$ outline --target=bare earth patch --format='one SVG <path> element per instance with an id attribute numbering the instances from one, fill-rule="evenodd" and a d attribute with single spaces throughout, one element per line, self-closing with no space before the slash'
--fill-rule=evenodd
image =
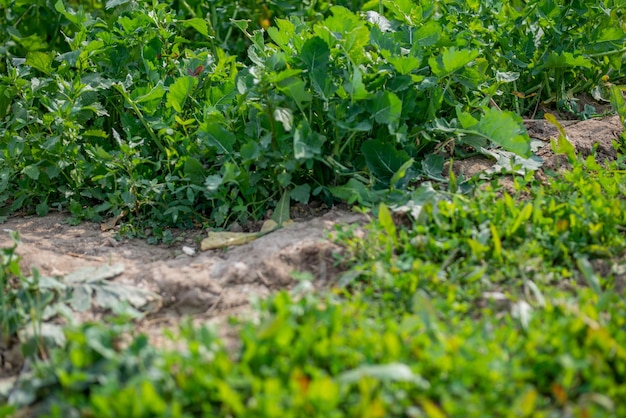
<path id="1" fill-rule="evenodd" d="M 13 217 L 0 226 L 0 246 L 7 247 L 12 245 L 8 230 L 19 231 L 21 239 L 17 252 L 21 257 L 23 271 L 28 272 L 34 267 L 46 276 L 64 276 L 81 268 L 120 264 L 124 265 L 124 271 L 113 281 L 152 291 L 160 295 L 160 300 L 153 312 L 138 324 L 138 330 L 146 332 L 155 344 L 166 344 L 161 334 L 164 328 L 175 328 L 184 317 L 190 316 L 195 323 L 215 324 L 223 338 L 229 339 L 229 327 L 225 326 L 225 319 L 231 316 L 251 318 L 250 299 L 257 297 L 264 297 L 277 290 L 292 287 L 296 282 L 291 274 L 295 271 L 309 273 L 316 287 L 323 287 L 332 282 L 341 270 L 336 259 L 341 250 L 328 239 L 328 234 L 335 224 L 363 223 L 366 217 L 343 209 L 334 208 L 321 216 L 297 222 L 263 236 L 245 245 L 203 252 L 199 250 L 200 242 L 206 235 L 206 231 L 183 231 L 174 246 L 150 245 L 139 239 L 117 241 L 115 229 L 104 231 L 99 224 L 85 222 L 77 226 L 69 226 L 66 214 L 50 214 L 44 217 Z M 623 127 L 616 116 L 600 120 L 591 120 L 564 124 L 570 140 L 582 156 L 589 155 L 595 145 L 600 160 L 615 159 L 616 155 L 611 142 L 618 137 Z M 531 136 L 546 143 L 536 153 L 544 160 L 544 169 L 557 170 L 567 164 L 565 159 L 552 153 L 549 141 L 558 135 L 558 131 L 545 121 L 531 121 L 526 125 Z M 493 161 L 485 157 L 476 157 L 454 163 L 455 170 L 467 177 L 483 171 L 493 165 Z M 17 360 L 0 368 L 0 378 L 19 372 Z"/>

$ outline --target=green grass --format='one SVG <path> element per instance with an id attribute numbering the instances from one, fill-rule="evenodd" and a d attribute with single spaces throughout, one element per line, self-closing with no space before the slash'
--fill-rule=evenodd
<path id="1" fill-rule="evenodd" d="M 4 346 L 23 329 L 32 327 L 35 339 L 23 345 L 31 367 L 0 407 L 0 417 L 26 413 L 52 417 L 193 417 L 197 416 L 282 417 L 626 417 L 626 197 L 625 133 L 616 142 L 620 160 L 600 167 L 592 157 L 580 162 L 565 137 L 554 147 L 574 164 L 572 170 L 551 176 L 548 184 L 537 183 L 531 174 L 515 177 L 513 189 L 440 175 L 446 157 L 464 157 L 497 146 L 524 156 L 530 155 L 529 139 L 521 120 L 546 107 L 584 119 L 595 111 L 579 107 L 575 97 L 586 92 L 599 100 L 610 100 L 625 124 L 623 3 L 612 1 L 346 1 L 176 1 L 0 2 L 5 11 L 0 20 L 0 97 L 0 215 L 68 210 L 76 221 L 120 217 L 125 232 L 137 234 L 151 224 L 157 239 L 165 239 L 168 226 L 219 226 L 262 216 L 279 205 L 282 220 L 291 202 L 307 203 L 311 199 L 357 203 L 373 216 L 363 236 L 346 227 L 334 231 L 349 268 L 328 292 L 282 291 L 259 303 L 259 321 L 237 323 L 238 347 L 225 347 L 212 330 L 184 325 L 172 336 L 183 350 L 157 349 L 135 332 L 129 314 L 67 328 L 51 345 L 40 333 L 45 304 L 56 298 L 78 304 L 57 281 L 21 273 L 12 247 L 2 250 L 0 321 Z"/>
<path id="2" fill-rule="evenodd" d="M 329 293 L 278 293 L 260 304 L 261 320 L 239 324 L 240 348 L 227 350 L 211 330 L 183 325 L 178 341 L 188 349 L 172 351 L 151 348 L 144 336 L 135 335 L 129 345 L 120 343 L 130 330 L 129 325 L 88 323 L 66 331 L 66 346 L 52 350 L 49 362 L 35 362 L 33 377 L 24 381 L 20 391 L 39 400 L 50 416 L 146 417 L 153 416 L 286 416 L 563 417 L 617 417 L 626 413 L 626 340 L 623 330 L 626 325 L 626 170 L 616 162 L 603 169 L 590 158 L 542 186 L 533 180 L 516 177 L 514 196 L 488 184 L 470 197 L 433 190 L 416 220 L 394 222 L 387 207 L 381 206 L 376 217 L 366 228 L 366 237 L 356 238 L 350 227 L 335 232 L 346 249 L 346 259 L 352 267 Z"/>

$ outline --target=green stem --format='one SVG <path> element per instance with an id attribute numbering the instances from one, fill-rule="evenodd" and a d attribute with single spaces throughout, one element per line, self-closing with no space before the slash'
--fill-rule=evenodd
<path id="1" fill-rule="evenodd" d="M 151 138 L 163 154 L 164 156 L 168 156 L 166 150 L 161 141 L 150 126 L 141 111 L 133 100 L 129 96 L 124 88 L 121 84 L 116 84 L 115 87 L 122 95 L 127 102 L 132 108 L 141 122 L 148 132 Z"/>

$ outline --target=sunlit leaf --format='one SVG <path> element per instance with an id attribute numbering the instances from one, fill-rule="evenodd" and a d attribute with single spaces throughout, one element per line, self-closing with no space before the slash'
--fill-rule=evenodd
<path id="1" fill-rule="evenodd" d="M 428 62 L 434 74 L 440 77 L 445 77 L 463 68 L 475 59 L 479 55 L 479 51 L 471 49 L 463 49 L 459 50 L 454 47 L 444 49 L 442 53 L 438 56 L 429 58 Z"/>
<path id="2" fill-rule="evenodd" d="M 30 66 L 44 73 L 49 75 L 53 71 L 52 67 L 52 63 L 54 58 L 52 53 L 47 53 L 38 51 L 34 51 L 27 54 L 25 64 Z"/>
<path id="3" fill-rule="evenodd" d="M 192 76 L 184 76 L 178 78 L 169 88 L 167 95 L 167 106 L 173 108 L 176 112 L 181 113 L 183 109 L 186 100 L 196 86 L 198 82 L 197 78 Z"/>
<path id="4" fill-rule="evenodd" d="M 194 29 L 204 36 L 207 37 L 209 36 L 208 29 L 207 21 L 203 19 L 199 18 L 192 18 L 190 19 L 181 21 L 184 27 L 190 27 Z"/>
<path id="5" fill-rule="evenodd" d="M 368 377 L 384 381 L 392 381 L 409 382 L 423 389 L 429 388 L 430 384 L 420 376 L 415 374 L 407 365 L 399 363 L 388 363 L 390 364 L 372 365 L 364 365 L 348 371 L 344 372 L 337 377 L 337 380 L 342 383 L 349 384 L 356 383 L 362 379 Z"/>

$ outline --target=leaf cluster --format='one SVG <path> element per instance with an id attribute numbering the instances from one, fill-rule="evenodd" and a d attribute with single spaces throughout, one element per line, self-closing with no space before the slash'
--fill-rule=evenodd
<path id="1" fill-rule="evenodd" d="M 492 102 L 525 113 L 529 106 L 517 100 L 548 88 L 570 89 L 573 75 L 597 84 L 601 75 L 621 75 L 621 60 L 614 59 L 625 40 L 617 35 L 618 7 L 600 10 L 597 5 L 581 16 L 582 5 L 564 8 L 541 1 L 525 5 L 466 3 L 381 2 L 376 13 L 369 3 L 363 13 L 320 1 L 315 7 L 257 2 L 248 4 L 180 2 L 170 4 L 120 1 L 77 5 L 39 1 L 30 6 L 17 1 L 0 23 L 8 30 L 1 43 L 6 58 L 0 80 L 0 186 L 3 216 L 18 210 L 35 210 L 40 216 L 52 209 L 69 209 L 76 219 L 127 218 L 131 226 L 146 220 L 163 225 L 189 225 L 200 222 L 223 225 L 238 219 L 259 218 L 283 196 L 305 203 L 311 198 L 372 204 L 386 196 L 370 190 L 404 190 L 425 174 L 418 163 L 433 152 L 450 151 L 459 156 L 496 144 L 524 156 L 530 155 L 529 142 L 519 116 L 488 106 Z M 252 17 L 268 8 L 272 24 L 259 27 Z M 33 25 L 35 15 L 50 25 Z M 562 36 L 577 18 L 577 28 Z M 599 16 L 602 24 L 590 23 Z"/>

